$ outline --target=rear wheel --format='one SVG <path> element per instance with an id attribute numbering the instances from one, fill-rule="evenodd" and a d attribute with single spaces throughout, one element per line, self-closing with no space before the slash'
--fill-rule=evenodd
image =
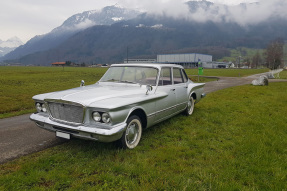
<path id="1" fill-rule="evenodd" d="M 185 113 L 187 116 L 192 115 L 192 114 L 194 110 L 194 99 L 192 95 L 190 95 L 188 100 L 187 107 Z"/>
<path id="2" fill-rule="evenodd" d="M 135 148 L 138 144 L 141 138 L 142 132 L 142 124 L 140 119 L 138 116 L 134 115 L 134 116 L 129 117 L 127 121 L 127 127 L 120 140 L 120 144 L 122 148 L 126 148 L 131 149 Z"/>

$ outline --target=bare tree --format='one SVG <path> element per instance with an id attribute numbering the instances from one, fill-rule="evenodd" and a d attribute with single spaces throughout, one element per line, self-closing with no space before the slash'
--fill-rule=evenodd
<path id="1" fill-rule="evenodd" d="M 262 58 L 258 50 L 257 53 L 253 56 L 252 61 L 252 68 L 257 68 L 261 65 L 262 61 Z"/>
<path id="2" fill-rule="evenodd" d="M 282 63 L 283 57 L 283 48 L 284 44 L 283 40 L 279 39 L 272 41 L 267 47 L 265 54 L 266 60 L 266 64 L 267 68 L 274 69 L 278 68 Z"/>

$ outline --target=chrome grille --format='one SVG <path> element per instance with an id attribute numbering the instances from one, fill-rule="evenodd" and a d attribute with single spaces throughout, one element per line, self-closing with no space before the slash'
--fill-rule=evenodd
<path id="1" fill-rule="evenodd" d="M 48 102 L 49 109 L 52 117 L 55 119 L 57 119 L 63 121 L 75 123 L 81 123 L 83 122 L 84 110 L 82 106 L 80 106 L 64 103 Z"/>

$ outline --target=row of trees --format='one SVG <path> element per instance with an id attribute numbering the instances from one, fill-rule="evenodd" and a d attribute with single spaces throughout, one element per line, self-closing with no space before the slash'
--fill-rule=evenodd
<path id="1" fill-rule="evenodd" d="M 266 65 L 268 68 L 272 69 L 276 69 L 283 65 L 283 61 L 284 63 L 283 59 L 284 41 L 280 39 L 273 41 L 268 45 L 265 53 Z"/>
<path id="2" fill-rule="evenodd" d="M 259 52 L 259 51 L 253 56 L 251 65 L 253 69 L 254 68 L 257 68 L 262 65 L 267 67 L 268 68 L 272 69 L 276 69 L 280 67 L 280 66 L 283 67 L 284 62 L 283 57 L 284 59 L 284 40 L 280 39 L 277 39 L 272 41 L 271 40 L 262 56 Z"/>

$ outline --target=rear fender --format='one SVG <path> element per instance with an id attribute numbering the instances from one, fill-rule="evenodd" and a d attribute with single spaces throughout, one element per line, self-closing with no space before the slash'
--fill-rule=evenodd
<path id="1" fill-rule="evenodd" d="M 195 99 L 195 103 L 199 102 L 201 99 L 204 91 L 204 87 L 205 83 L 195 83 L 193 84 L 189 84 L 188 88 L 188 92 L 190 92 L 189 95 L 193 95 L 194 99 Z"/>

